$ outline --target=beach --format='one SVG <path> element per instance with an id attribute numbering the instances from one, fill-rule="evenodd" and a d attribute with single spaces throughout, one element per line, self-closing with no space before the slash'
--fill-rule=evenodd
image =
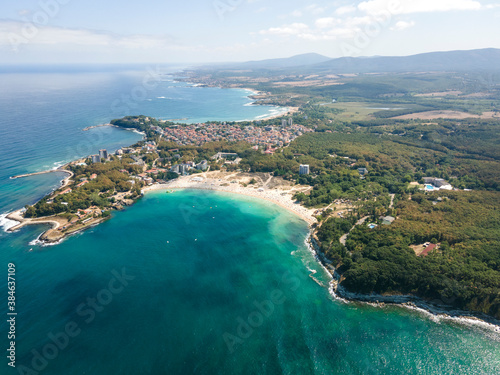
<path id="1" fill-rule="evenodd" d="M 293 195 L 300 191 L 304 192 L 310 189 L 310 187 L 298 185 L 294 185 L 290 182 L 271 175 L 262 173 L 254 174 L 239 172 L 234 173 L 214 171 L 187 176 L 183 176 L 163 184 L 154 184 L 143 189 L 144 194 L 150 191 L 177 189 L 197 189 L 218 191 L 250 196 L 269 201 L 282 207 L 299 216 L 311 226 L 318 221 L 314 216 L 315 209 L 309 209 L 295 202 Z M 248 183 L 254 178 L 257 182 L 253 184 Z"/>
<path id="2" fill-rule="evenodd" d="M 256 120 L 264 121 L 267 120 L 276 119 L 274 118 L 289 117 L 293 115 L 293 114 L 299 111 L 299 108 L 297 107 L 287 107 L 287 111 L 269 115 L 264 117 L 258 118 Z"/>
<path id="3" fill-rule="evenodd" d="M 299 107 L 286 107 L 276 106 L 274 107 L 279 108 L 278 113 L 273 113 L 266 115 L 258 116 L 253 120 L 258 121 L 264 121 L 282 117 L 291 116 L 295 113 L 299 111 Z M 255 100 L 251 105 L 260 105 L 257 101 L 269 97 L 265 92 L 258 91 L 254 89 L 250 88 L 241 88 L 251 93 L 248 98 Z M 281 111 L 281 109 L 286 109 L 286 111 Z"/>

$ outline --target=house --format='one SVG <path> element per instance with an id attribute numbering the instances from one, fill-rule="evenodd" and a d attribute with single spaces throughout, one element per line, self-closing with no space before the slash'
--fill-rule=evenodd
<path id="1" fill-rule="evenodd" d="M 72 189 L 70 188 L 68 188 L 64 190 L 59 194 L 64 194 L 71 193 L 72 191 Z"/>
<path id="2" fill-rule="evenodd" d="M 368 170 L 365 168 L 358 168 L 358 173 L 362 176 L 366 175 L 367 173 L 368 175 Z"/>
<path id="3" fill-rule="evenodd" d="M 196 167 L 198 170 L 202 170 L 204 171 L 208 169 L 208 162 L 207 160 L 203 160 L 198 164 L 197 163 Z"/>
<path id="4" fill-rule="evenodd" d="M 423 180 L 425 185 L 426 185 L 424 189 L 425 191 L 429 191 L 442 189 L 443 190 L 451 190 L 454 188 L 445 180 L 440 178 L 428 177 L 424 177 Z"/>
<path id="5" fill-rule="evenodd" d="M 438 246 L 435 244 L 430 243 L 420 255 L 421 256 L 426 256 L 433 250 Z"/>
<path id="6" fill-rule="evenodd" d="M 210 158 L 213 160 L 215 160 L 232 158 L 234 159 L 238 157 L 238 154 L 236 153 L 227 153 L 219 152 Z"/>
<path id="7" fill-rule="evenodd" d="M 90 178 L 92 180 L 97 178 L 97 173 L 96 175 L 95 173 L 91 175 Z"/>
<path id="8" fill-rule="evenodd" d="M 78 188 L 88 183 L 89 181 L 87 180 L 85 180 L 76 185 L 77 189 Z"/>
<path id="9" fill-rule="evenodd" d="M 392 224 L 395 220 L 395 218 L 391 216 L 385 216 L 387 217 L 382 217 L 382 224 L 387 225 L 388 225 Z"/>

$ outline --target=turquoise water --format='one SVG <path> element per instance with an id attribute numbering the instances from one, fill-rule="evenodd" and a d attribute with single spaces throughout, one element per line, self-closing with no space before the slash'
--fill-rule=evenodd
<path id="1" fill-rule="evenodd" d="M 33 229 L 26 229 L 17 234 L 18 244 L 4 250 L 2 255 L 18 265 L 18 364 L 30 367 L 35 353 L 46 353 L 52 358 L 50 334 L 59 338 L 68 323 L 74 323 L 78 334 L 70 338 L 54 359 L 47 360 L 41 373 L 70 375 L 75 374 L 343 374 L 414 373 L 437 374 L 495 374 L 500 368 L 500 345 L 488 332 L 475 327 L 466 327 L 443 321 L 435 322 L 421 314 L 397 308 L 382 309 L 364 305 L 348 304 L 332 299 L 326 287 L 328 280 L 304 244 L 308 229 L 303 221 L 277 206 L 251 198 L 203 191 L 178 191 L 172 194 L 161 192 L 150 193 L 137 204 L 123 212 L 116 213 L 111 220 L 52 247 L 31 246 L 26 243 L 33 234 Z M 127 278 L 124 284 L 111 284 L 118 292 L 110 293 L 110 282 L 116 275 L 115 270 Z M 92 305 L 87 298 L 96 298 L 96 305 Z"/>
<path id="2" fill-rule="evenodd" d="M 248 197 L 202 191 L 185 191 L 172 194 L 151 193 L 127 210 L 114 213 L 112 220 L 68 238 L 56 246 L 41 247 L 34 242 L 45 227 L 28 227 L 10 235 L 0 229 L 0 265 L 5 271 L 0 287 L 4 296 L 0 312 L 5 317 L 7 297 L 6 279 L 8 262 L 16 263 L 17 297 L 17 371 L 7 367 L 7 358 L 0 365 L 0 374 L 28 373 L 27 367 L 41 374 L 61 375 L 152 374 L 451 374 L 494 374 L 500 372 L 500 349 L 498 333 L 484 327 L 435 318 L 421 312 L 394 307 L 380 308 L 335 300 L 328 292 L 329 279 L 306 247 L 307 224 L 280 207 Z M 273 108 L 245 106 L 249 102 L 244 91 L 197 88 L 174 82 L 166 74 L 155 88 L 147 91 L 147 98 L 119 111 L 116 102 L 142 84 L 144 71 L 125 72 L 0 74 L 0 214 L 33 202 L 58 185 L 62 176 L 55 174 L 10 180 L 11 175 L 47 169 L 104 147 L 111 150 L 141 139 L 135 133 L 104 127 L 82 133 L 81 128 L 106 122 L 115 117 L 140 113 L 166 118 L 241 120 L 268 114 Z M 8 349 L 5 318 L 0 326 L 0 348 Z"/>

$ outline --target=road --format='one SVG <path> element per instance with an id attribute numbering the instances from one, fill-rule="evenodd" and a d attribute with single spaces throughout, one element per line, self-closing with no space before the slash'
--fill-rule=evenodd
<path id="1" fill-rule="evenodd" d="M 365 216 L 357 221 L 354 225 L 349 231 L 349 232 L 340 237 L 339 242 L 343 245 L 345 245 L 347 238 L 349 234 L 355 227 L 364 223 L 369 217 L 370 216 Z"/>

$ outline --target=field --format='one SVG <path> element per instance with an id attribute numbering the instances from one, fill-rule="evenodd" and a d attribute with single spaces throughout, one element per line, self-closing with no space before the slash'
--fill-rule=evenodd
<path id="1" fill-rule="evenodd" d="M 483 112 L 483 115 L 477 115 L 464 112 L 449 110 L 437 110 L 435 111 L 431 111 L 415 113 L 393 117 L 393 119 L 412 119 L 429 120 L 441 118 L 452 119 L 480 118 L 483 119 L 500 119 L 500 112 L 494 111 Z"/>
<path id="2" fill-rule="evenodd" d="M 338 102 L 336 103 L 323 104 L 325 107 L 333 109 L 332 113 L 329 113 L 329 117 L 333 120 L 348 121 L 366 121 L 375 119 L 373 114 L 382 110 L 400 110 L 405 108 L 401 106 L 392 106 L 387 104 L 363 102 Z"/>

